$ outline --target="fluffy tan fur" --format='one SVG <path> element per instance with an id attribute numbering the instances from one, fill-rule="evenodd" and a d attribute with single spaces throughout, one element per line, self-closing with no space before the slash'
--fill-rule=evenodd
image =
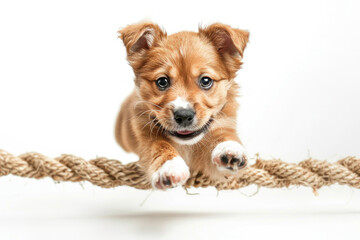
<path id="1" fill-rule="evenodd" d="M 224 172 L 218 170 L 211 160 L 212 151 L 219 143 L 230 140 L 241 143 L 236 133 L 236 116 L 238 105 L 236 99 L 238 92 L 238 85 L 234 81 L 237 72 L 241 66 L 243 53 L 249 38 L 249 33 L 220 23 L 216 23 L 204 28 L 200 27 L 198 32 L 180 32 L 168 36 L 164 30 L 154 23 L 140 23 L 125 27 L 119 32 L 127 51 L 127 58 L 135 74 L 135 89 L 123 103 L 117 119 L 115 133 L 117 141 L 125 150 L 138 154 L 140 158 L 139 162 L 147 171 L 149 178 L 167 161 L 179 156 L 184 159 L 190 170 L 200 170 L 213 178 L 220 178 L 224 176 Z M 175 100 L 179 95 L 192 104 L 198 120 L 197 125 L 201 129 L 211 118 L 212 120 L 208 130 L 203 138 L 195 144 L 189 145 L 182 145 L 169 138 L 165 131 L 175 129 L 171 120 L 173 116 L 173 110 L 168 103 Z M 154 81 L 163 76 L 168 76 L 171 80 L 171 88 L 160 92 Z M 199 77 L 205 74 L 214 80 L 213 86 L 208 90 L 200 89 L 198 82 Z"/>

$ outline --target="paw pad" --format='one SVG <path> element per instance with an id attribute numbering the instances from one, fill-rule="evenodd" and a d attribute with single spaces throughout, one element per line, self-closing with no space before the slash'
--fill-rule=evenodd
<path id="1" fill-rule="evenodd" d="M 237 157 L 235 157 L 230 154 L 224 154 L 220 156 L 221 164 L 222 165 L 227 169 L 232 171 L 235 170 L 240 169 L 246 166 L 247 162 L 246 156 L 242 156 L 241 159 Z"/>
<path id="2" fill-rule="evenodd" d="M 235 172 L 247 166 L 248 159 L 244 149 L 242 145 L 237 142 L 233 141 L 226 141 L 217 145 L 215 149 L 213 150 L 212 155 L 212 160 L 215 165 L 220 169 L 218 170 L 225 170 L 233 172 Z"/>

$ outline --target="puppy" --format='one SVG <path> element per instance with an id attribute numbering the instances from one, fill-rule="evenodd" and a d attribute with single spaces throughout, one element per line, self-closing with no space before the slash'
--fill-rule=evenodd
<path id="1" fill-rule="evenodd" d="M 236 132 L 236 118 L 238 106 L 236 99 L 238 92 L 238 86 L 234 80 L 237 71 L 241 68 L 243 53 L 249 38 L 249 32 L 218 23 L 213 24 L 207 27 L 200 27 L 198 32 L 180 32 L 168 36 L 164 30 L 154 23 L 141 23 L 128 26 L 118 32 L 126 48 L 128 60 L 135 74 L 135 89 L 122 104 L 116 123 L 115 134 L 117 142 L 128 152 L 133 152 L 139 155 L 139 162 L 145 170 L 153 188 L 163 190 L 183 185 L 190 176 L 190 171 L 201 171 L 211 179 L 218 179 L 230 174 L 235 174 L 247 165 L 246 153 Z"/>

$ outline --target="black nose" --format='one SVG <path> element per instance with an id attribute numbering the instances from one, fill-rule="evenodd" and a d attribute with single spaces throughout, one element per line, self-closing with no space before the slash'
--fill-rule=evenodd
<path id="1" fill-rule="evenodd" d="M 174 118 L 177 123 L 181 126 L 185 127 L 191 125 L 195 116 L 195 112 L 191 109 L 187 109 L 181 108 L 183 109 L 179 109 L 175 111 L 174 112 Z"/>

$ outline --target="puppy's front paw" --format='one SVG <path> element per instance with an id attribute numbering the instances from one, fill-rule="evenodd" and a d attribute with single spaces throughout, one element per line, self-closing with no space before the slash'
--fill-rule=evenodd
<path id="1" fill-rule="evenodd" d="M 152 179 L 152 185 L 153 189 L 166 190 L 164 189 L 172 188 L 174 187 L 183 185 L 188 179 L 190 175 L 189 168 L 181 157 L 176 157 L 171 160 L 168 160 L 153 174 Z"/>
<path id="2" fill-rule="evenodd" d="M 240 143 L 233 141 L 226 141 L 221 143 L 216 146 L 212 153 L 212 162 L 217 166 L 219 170 L 224 170 L 229 171 L 235 173 L 239 170 L 247 166 L 248 159 L 244 148 Z"/>

